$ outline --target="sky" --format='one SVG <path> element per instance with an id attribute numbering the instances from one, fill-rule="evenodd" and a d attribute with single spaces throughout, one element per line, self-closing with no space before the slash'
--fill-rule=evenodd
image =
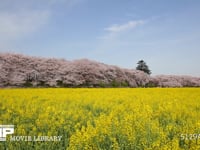
<path id="1" fill-rule="evenodd" d="M 0 52 L 18 53 L 33 56 L 63 58 L 69 60 L 73 60 L 85 58 L 112 65 L 116 65 L 124 68 L 135 69 L 139 60 L 144 60 L 152 71 L 153 75 L 163 74 L 172 75 L 185 75 L 200 76 L 200 1 L 198 0 L 13 0 L 0 0 Z"/>

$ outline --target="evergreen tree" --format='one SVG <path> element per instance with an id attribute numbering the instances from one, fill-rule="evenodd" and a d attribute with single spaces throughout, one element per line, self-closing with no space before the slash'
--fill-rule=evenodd
<path id="1" fill-rule="evenodd" d="M 148 65 L 145 64 L 147 63 L 142 60 L 140 60 L 140 62 L 139 60 L 137 64 L 139 65 L 136 67 L 136 70 L 139 70 L 144 72 L 150 75 L 151 73 L 151 69 L 150 71 Z"/>

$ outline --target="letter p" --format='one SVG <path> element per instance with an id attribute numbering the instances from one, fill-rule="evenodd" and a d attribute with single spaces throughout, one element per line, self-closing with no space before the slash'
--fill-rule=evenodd
<path id="1" fill-rule="evenodd" d="M 6 136 L 9 134 L 13 134 L 14 132 L 14 125 L 0 125 L 0 133 L 1 131 L 0 136 L 0 141 L 6 141 Z"/>

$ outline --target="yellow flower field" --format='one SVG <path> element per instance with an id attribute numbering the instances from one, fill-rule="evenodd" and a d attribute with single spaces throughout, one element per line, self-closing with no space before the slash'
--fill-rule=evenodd
<path id="1" fill-rule="evenodd" d="M 7 136 L 7 142 L 0 142 L 0 150 L 6 149 L 11 150 L 62 150 L 66 149 L 73 150 L 83 150 L 81 149 L 93 150 L 102 149 L 107 150 L 111 149 L 116 150 L 168 150 L 191 149 L 195 150 L 200 149 L 200 88 L 137 88 L 133 89 L 129 88 L 103 89 L 86 88 L 80 89 L 48 88 L 50 89 L 0 89 L 0 125 L 14 125 L 14 134 Z M 27 141 L 23 140 L 17 141 L 11 141 L 11 136 L 62 136 L 61 141 Z"/>

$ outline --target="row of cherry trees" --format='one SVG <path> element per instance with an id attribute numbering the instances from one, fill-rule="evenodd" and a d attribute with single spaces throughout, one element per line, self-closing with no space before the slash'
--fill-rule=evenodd
<path id="1" fill-rule="evenodd" d="M 142 71 L 138 70 L 130 69 L 123 69 L 116 66 L 113 66 L 84 59 L 73 61 L 69 61 L 62 59 L 48 58 L 50 59 L 45 58 L 33 57 L 16 54 L 4 53 L 0 53 L 0 87 L 10 87 L 14 86 L 21 87 L 33 86 L 38 87 L 48 86 L 55 87 L 152 87 L 156 86 L 163 87 L 171 87 L 200 86 L 200 78 L 195 77 L 183 76 L 160 76 L 152 77 Z"/>

